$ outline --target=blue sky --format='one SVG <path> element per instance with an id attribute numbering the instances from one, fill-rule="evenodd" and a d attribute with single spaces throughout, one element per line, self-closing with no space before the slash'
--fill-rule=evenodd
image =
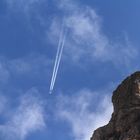
<path id="1" fill-rule="evenodd" d="M 119 0 L 115 1 L 109 0 L 104 1 L 102 0 L 36 0 L 1 0 L 0 3 L 0 139 L 5 140 L 75 140 L 88 140 L 96 128 L 105 124 L 109 121 L 112 111 L 111 97 L 113 91 L 124 78 L 135 71 L 140 69 L 139 59 L 140 53 L 139 43 L 140 29 L 139 27 L 140 23 L 139 12 L 140 0 L 133 1 L 129 0 Z M 53 94 L 49 95 L 49 90 L 57 48 L 62 25 L 63 23 L 68 31 L 62 57 L 54 89 Z"/>

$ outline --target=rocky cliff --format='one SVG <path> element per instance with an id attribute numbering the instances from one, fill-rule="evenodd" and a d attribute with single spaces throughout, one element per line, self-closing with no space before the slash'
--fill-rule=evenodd
<path id="1" fill-rule="evenodd" d="M 107 125 L 97 129 L 98 130 L 95 130 L 91 140 L 140 140 L 140 72 L 135 72 L 135 73 L 125 79 L 117 88 L 113 93 L 112 100 L 114 108 L 114 111 L 111 119 Z"/>

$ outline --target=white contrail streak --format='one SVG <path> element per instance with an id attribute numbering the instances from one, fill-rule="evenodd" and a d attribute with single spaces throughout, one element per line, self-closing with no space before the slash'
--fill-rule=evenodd
<path id="1" fill-rule="evenodd" d="M 51 81 L 50 89 L 50 93 L 51 95 L 55 82 L 56 78 L 60 63 L 61 59 L 64 46 L 66 37 L 66 32 L 67 32 L 65 28 L 63 26 L 62 28 L 59 41 L 57 52 L 56 56 L 55 63 L 53 71 L 53 73 Z"/>
<path id="2" fill-rule="evenodd" d="M 61 59 L 62 54 L 65 41 L 66 34 L 66 30 L 63 30 L 62 33 L 62 39 L 60 36 L 60 44 L 59 44 L 56 57 L 55 64 L 53 72 L 51 84 L 50 89 L 50 94 L 52 92 L 55 82 L 58 70 Z"/>
<path id="3" fill-rule="evenodd" d="M 62 41 L 62 44 L 59 56 L 58 61 L 55 72 L 53 81 L 52 82 L 52 89 L 53 89 L 55 82 L 57 74 L 59 67 L 61 59 L 64 46 L 66 37 L 66 33 L 65 32 L 64 37 Z"/>
<path id="4" fill-rule="evenodd" d="M 53 89 L 55 82 L 57 74 L 59 67 L 62 55 L 64 45 L 66 36 L 66 30 L 64 30 L 63 39 L 62 37 L 61 47 L 59 51 L 60 51 L 59 54 L 56 67 L 53 80 L 52 83 L 52 89 Z"/>
<path id="5" fill-rule="evenodd" d="M 62 29 L 59 41 L 59 43 L 56 56 L 54 68 L 51 82 L 51 88 L 50 86 L 51 91 L 53 88 L 53 84 L 55 79 L 54 78 L 56 73 L 56 69 L 58 64 L 59 56 L 60 58 L 61 46 L 63 38 L 63 27 Z"/>
<path id="6" fill-rule="evenodd" d="M 55 62 L 54 66 L 53 71 L 51 82 L 50 89 L 50 93 L 52 91 L 53 87 L 54 76 L 56 71 L 56 67 L 58 62 L 59 53 L 60 53 L 61 44 L 63 37 L 63 27 L 62 25 L 61 34 L 60 32 L 60 37 L 58 45 L 57 52 L 55 60 Z"/>

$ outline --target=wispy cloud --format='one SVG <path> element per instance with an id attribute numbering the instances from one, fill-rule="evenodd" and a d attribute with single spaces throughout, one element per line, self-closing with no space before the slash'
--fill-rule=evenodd
<path id="1" fill-rule="evenodd" d="M 60 28 L 59 29 L 62 19 L 65 23 L 65 25 L 69 30 L 69 36 L 67 37 L 67 41 L 65 49 L 65 56 L 73 60 L 73 62 L 77 63 L 90 62 L 95 62 L 99 61 L 104 62 L 110 62 L 114 64 L 115 66 L 119 67 L 120 65 L 129 66 L 137 56 L 138 53 L 136 47 L 135 47 L 131 44 L 129 40 L 122 39 L 118 41 L 113 41 L 113 39 L 108 37 L 103 31 L 102 26 L 103 26 L 102 21 L 102 17 L 98 15 L 94 9 L 88 6 L 83 6 L 76 2 L 67 0 L 60 0 L 58 5 L 58 9 L 63 12 L 63 16 L 57 17 L 58 18 L 55 17 L 51 27 L 50 28 L 49 34 L 49 38 L 53 38 L 53 44 L 54 42 L 54 38 L 58 39 L 58 32 Z"/>
<path id="2" fill-rule="evenodd" d="M 7 67 L 6 63 L 2 60 L 0 62 L 0 84 L 6 84 L 8 81 L 10 77 L 10 74 L 7 68 Z"/>
<path id="3" fill-rule="evenodd" d="M 20 100 L 20 104 L 19 105 L 16 109 L 11 112 L 8 118 L 8 120 L 5 124 L 1 125 L 0 126 L 0 137 L 1 139 L 10 140 L 16 140 L 14 139 L 22 140 L 26 138 L 29 134 L 37 130 L 38 130 L 42 129 L 46 127 L 44 117 L 44 110 L 43 105 L 39 99 L 36 97 L 31 95 L 36 93 L 36 91 L 32 90 L 28 91 L 29 92 L 23 96 L 22 97 Z"/>
<path id="4" fill-rule="evenodd" d="M 112 111 L 112 107 L 110 99 L 111 98 L 107 96 L 102 94 L 102 92 L 93 92 L 89 90 L 86 90 L 84 89 L 75 94 L 70 96 L 66 96 L 62 95 L 58 98 L 59 103 L 58 106 L 57 116 L 58 116 L 62 119 L 67 121 L 71 126 L 72 130 L 75 140 L 87 140 L 91 137 L 93 132 L 96 128 L 104 125 L 107 124 L 111 116 Z"/>
<path id="5" fill-rule="evenodd" d="M 12 80 L 17 77 L 21 77 L 24 79 L 22 80 L 27 80 L 27 78 L 31 78 L 33 77 L 37 80 L 41 78 L 42 77 L 43 79 L 44 75 L 45 75 L 47 79 L 46 82 L 49 79 L 50 67 L 52 63 L 53 62 L 49 59 L 48 59 L 46 55 L 40 54 L 29 54 L 29 55 L 22 57 L 21 57 L 14 59 L 9 59 L 5 57 L 0 57 L 0 80 L 1 86 L 5 85 L 6 84 Z"/>
<path id="6" fill-rule="evenodd" d="M 0 95 L 0 114 L 2 114 L 5 110 L 5 109 L 8 104 L 8 99 L 3 96 L 1 92 Z"/>
<path id="7" fill-rule="evenodd" d="M 14 11 L 15 9 L 13 8 L 16 8 L 16 10 L 22 10 L 23 12 L 27 12 L 33 8 L 35 7 L 33 6 L 37 6 L 36 5 L 41 3 L 41 0 L 27 0 L 29 1 L 25 0 L 6 0 L 7 3 L 9 7 L 13 9 Z"/>
<path id="8" fill-rule="evenodd" d="M 25 74 L 31 73 L 34 74 L 41 74 L 41 71 L 45 71 L 44 72 L 48 70 L 51 63 L 51 60 L 47 58 L 48 57 L 42 54 L 29 54 L 29 55 L 22 57 L 10 60 L 7 60 L 7 66 L 10 72 L 17 74 L 22 74 L 20 75 Z"/>
<path id="9" fill-rule="evenodd" d="M 23 11 L 28 14 L 26 15 L 35 15 L 35 20 L 36 18 L 39 24 L 43 26 L 44 30 L 46 30 L 48 39 L 50 39 L 50 42 L 53 43 L 57 46 L 56 43 L 58 43 L 60 29 L 62 22 L 63 21 L 68 29 L 69 31 L 66 41 L 65 49 L 64 54 L 67 59 L 71 59 L 74 63 L 79 64 L 85 62 L 99 62 L 108 62 L 113 64 L 118 67 L 122 66 L 122 65 L 128 68 L 130 68 L 133 61 L 137 58 L 138 54 L 137 48 L 129 40 L 121 39 L 115 42 L 112 38 L 107 36 L 104 32 L 102 28 L 103 24 L 103 19 L 101 15 L 98 15 L 94 8 L 78 3 L 78 1 L 68 0 L 53 0 L 52 5 L 50 4 L 58 13 L 56 14 L 52 12 L 51 16 L 52 18 L 53 19 L 47 18 L 45 18 L 50 16 L 51 15 L 42 16 L 43 15 L 39 9 L 41 9 L 42 5 L 47 5 L 48 3 L 46 1 L 42 0 L 27 0 L 29 1 L 23 0 L 18 0 L 20 1 L 14 0 L 7 0 L 8 5 L 11 7 L 16 7 L 15 10 L 19 9 L 19 10 Z"/>

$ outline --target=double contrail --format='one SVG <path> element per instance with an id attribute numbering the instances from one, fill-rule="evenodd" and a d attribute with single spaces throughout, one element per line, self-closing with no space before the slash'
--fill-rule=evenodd
<path id="1" fill-rule="evenodd" d="M 57 74 L 61 59 L 64 46 L 67 32 L 66 27 L 65 29 L 64 25 L 62 25 L 61 34 L 60 32 L 60 37 L 58 45 L 58 47 L 56 55 L 54 67 L 51 81 L 50 89 L 49 93 L 51 94 L 53 90 L 56 78 Z"/>

